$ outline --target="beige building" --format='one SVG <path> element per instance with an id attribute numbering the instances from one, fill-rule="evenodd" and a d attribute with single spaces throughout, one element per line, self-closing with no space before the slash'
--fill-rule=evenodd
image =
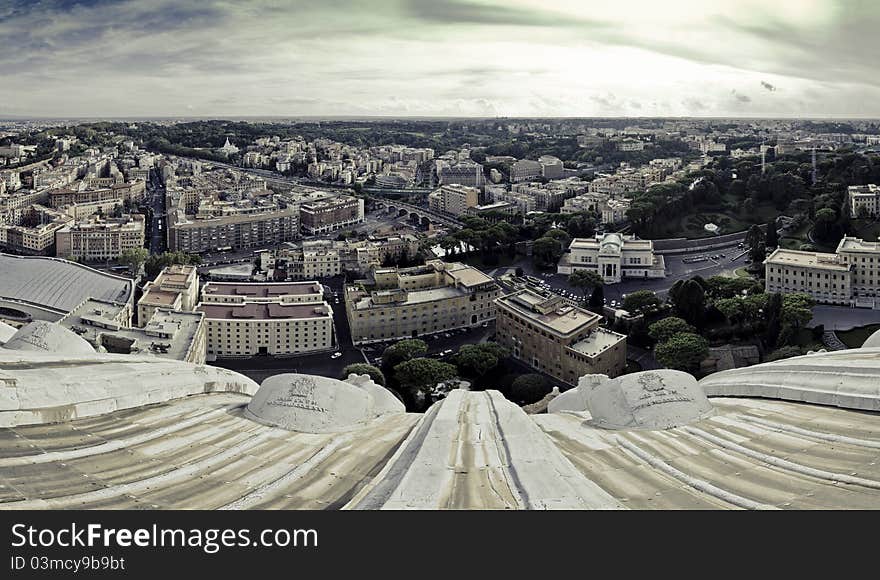
<path id="1" fill-rule="evenodd" d="M 579 269 L 594 271 L 603 277 L 605 284 L 619 283 L 623 278 L 665 278 L 665 262 L 663 256 L 655 254 L 652 241 L 638 239 L 634 236 L 614 233 L 597 234 L 595 238 L 574 238 L 569 247 L 570 253 L 563 256 L 558 268 L 559 273 L 570 274 Z"/>
<path id="2" fill-rule="evenodd" d="M 145 231 L 144 217 L 138 213 L 122 218 L 102 219 L 94 216 L 86 221 L 69 224 L 56 232 L 56 255 L 60 257 L 70 257 L 86 261 L 96 261 L 116 259 L 125 251 L 144 247 Z"/>
<path id="3" fill-rule="evenodd" d="M 576 385 L 580 376 L 587 374 L 603 374 L 614 377 L 624 373 L 626 365 L 626 336 L 599 327 L 600 316 L 565 301 L 562 297 L 543 291 L 527 288 L 496 300 L 498 312 L 496 324 L 496 340 L 511 350 L 513 356 L 529 365 L 566 383 Z"/>
<path id="4" fill-rule="evenodd" d="M 128 305 L 101 300 L 87 299 L 58 322 L 79 335 L 96 348 L 101 348 L 110 353 L 121 354 L 147 354 L 204 365 L 206 358 L 206 336 L 203 313 L 181 312 L 168 309 L 156 309 L 142 329 L 130 327 Z"/>
<path id="5" fill-rule="evenodd" d="M 863 215 L 870 217 L 875 217 L 880 215 L 880 187 L 875 184 L 848 186 L 848 198 L 851 217 L 859 217 Z"/>
<path id="6" fill-rule="evenodd" d="M 537 161 L 525 159 L 521 159 L 512 164 L 510 168 L 510 180 L 512 183 L 527 182 L 533 181 L 543 176 L 543 167 L 541 163 Z"/>
<path id="7" fill-rule="evenodd" d="M 297 239 L 299 235 L 299 208 L 289 207 L 282 209 L 199 219 L 184 215 L 182 211 L 173 212 L 169 217 L 168 243 L 170 251 L 183 251 L 189 253 L 198 253 L 232 248 L 237 249 L 269 246 Z"/>
<path id="8" fill-rule="evenodd" d="M 457 216 L 464 214 L 468 208 L 475 207 L 479 204 L 479 191 L 477 188 L 460 185 L 444 185 L 428 195 L 429 209 L 436 211 Z"/>
<path id="9" fill-rule="evenodd" d="M 139 326 L 143 326 L 152 316 L 154 311 L 159 308 L 190 312 L 194 310 L 198 300 L 198 274 L 196 266 L 186 265 L 172 265 L 164 268 L 154 281 L 147 283 L 144 288 L 144 292 L 137 306 L 137 318 Z"/>
<path id="10" fill-rule="evenodd" d="M 434 259 L 423 266 L 402 269 L 392 268 L 374 270 L 371 280 L 346 286 L 345 305 L 354 344 L 358 344 L 416 337 L 480 325 L 496 318 L 494 301 L 499 295 L 500 289 L 493 279 L 474 268 L 458 263 L 446 263 Z"/>
<path id="11" fill-rule="evenodd" d="M 778 248 L 764 260 L 766 291 L 784 293 L 804 292 L 812 296 L 817 302 L 875 308 L 880 307 L 880 242 L 868 242 L 852 237 L 844 237 L 839 243 L 835 253 L 804 252 Z"/>
<path id="12" fill-rule="evenodd" d="M 6 248 L 22 254 L 35 255 L 59 255 L 66 258 L 67 254 L 57 254 L 56 247 L 56 233 L 73 223 L 73 218 L 62 212 L 54 210 L 36 204 L 20 211 L 13 224 L 0 225 L 0 247 Z"/>
<path id="13" fill-rule="evenodd" d="M 300 221 L 303 232 L 312 235 L 332 232 L 364 221 L 364 199 L 344 195 L 322 200 L 306 202 L 300 206 Z"/>
<path id="14" fill-rule="evenodd" d="M 205 285 L 202 292 L 202 301 L 195 310 L 205 313 L 207 333 L 207 360 L 265 355 L 284 356 L 303 354 L 331 349 L 334 345 L 333 312 L 329 304 L 323 302 L 323 287 L 316 282 L 264 283 L 210 283 Z"/>

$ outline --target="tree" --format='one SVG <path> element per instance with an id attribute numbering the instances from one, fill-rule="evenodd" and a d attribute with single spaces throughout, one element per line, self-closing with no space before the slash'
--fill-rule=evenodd
<path id="1" fill-rule="evenodd" d="M 541 237 L 534 242 L 532 249 L 532 253 L 536 263 L 540 267 L 547 267 L 557 263 L 563 254 L 563 251 L 559 241 L 551 237 Z"/>
<path id="2" fill-rule="evenodd" d="M 805 293 L 794 293 L 784 295 L 782 299 L 782 307 L 781 311 L 782 323 L 791 325 L 795 330 L 804 327 L 812 318 L 812 310 L 815 305 L 815 300 L 809 295 Z"/>
<path id="3" fill-rule="evenodd" d="M 589 299 L 588 306 L 593 311 L 601 314 L 603 311 L 605 301 L 604 296 L 604 287 L 601 285 L 594 287 Z"/>
<path id="4" fill-rule="evenodd" d="M 472 378 L 480 380 L 488 373 L 497 367 L 501 361 L 509 355 L 509 351 L 498 343 L 482 343 L 461 346 L 453 360 L 460 374 Z"/>
<path id="5" fill-rule="evenodd" d="M 778 247 L 779 243 L 777 228 L 777 220 L 773 219 L 768 224 L 764 243 L 766 248 L 774 248 Z"/>
<path id="6" fill-rule="evenodd" d="M 442 382 L 453 379 L 457 376 L 456 366 L 429 358 L 413 358 L 395 366 L 393 370 L 395 379 L 401 389 L 405 390 L 409 396 L 415 409 L 425 408 L 429 402 L 430 388 Z"/>
<path id="7" fill-rule="evenodd" d="M 700 329 L 703 320 L 705 309 L 705 292 L 702 285 L 695 278 L 685 281 L 679 280 L 672 287 L 669 292 L 669 299 L 673 306 L 676 313 L 690 324 Z"/>
<path id="8" fill-rule="evenodd" d="M 120 254 L 118 261 L 122 264 L 127 265 L 132 275 L 137 275 L 141 267 L 149 256 L 149 252 L 144 247 L 139 247 L 126 250 Z"/>
<path id="9" fill-rule="evenodd" d="M 388 347 L 383 351 L 382 358 L 382 364 L 383 370 L 386 374 L 401 363 L 422 356 L 427 353 L 428 347 L 424 341 L 417 339 L 409 339 L 400 341 Z"/>
<path id="10" fill-rule="evenodd" d="M 385 377 L 381 370 L 375 366 L 364 363 L 357 363 L 346 366 L 341 373 L 341 379 L 346 379 L 350 374 L 365 375 L 363 374 L 369 375 L 372 380 L 379 385 L 384 386 L 385 384 Z"/>
<path id="11" fill-rule="evenodd" d="M 764 346 L 769 349 L 774 347 L 778 341 L 782 328 L 782 295 L 778 293 L 772 293 L 766 301 L 763 315 L 767 321 L 767 326 L 763 338 Z"/>
<path id="12" fill-rule="evenodd" d="M 591 270 L 581 269 L 575 269 L 569 277 L 568 282 L 573 287 L 581 289 L 585 296 L 588 289 L 593 289 L 603 285 L 603 278 L 596 272 Z"/>
<path id="13" fill-rule="evenodd" d="M 663 342 L 669 340 L 673 335 L 681 333 L 694 333 L 695 329 L 684 320 L 678 317 L 668 317 L 651 324 L 648 328 L 648 333 L 651 338 L 658 342 Z"/>
<path id="14" fill-rule="evenodd" d="M 784 346 L 768 354 L 764 360 L 764 362 L 769 362 L 784 359 L 803 354 L 801 347 L 795 346 Z"/>
<path id="15" fill-rule="evenodd" d="M 751 250 L 752 250 L 760 244 L 764 244 L 764 234 L 760 226 L 756 224 L 749 229 L 744 240 L 745 246 Z"/>
<path id="16" fill-rule="evenodd" d="M 699 370 L 700 364 L 708 355 L 708 341 L 701 336 L 693 333 L 676 333 L 666 341 L 659 343 L 655 350 L 655 357 L 659 363 L 668 368 L 694 373 Z"/>
<path id="17" fill-rule="evenodd" d="M 522 405 L 531 404 L 539 401 L 551 391 L 551 387 L 549 381 L 543 376 L 539 374 L 525 374 L 517 377 L 513 382 L 510 389 L 510 399 L 513 401 Z"/>
<path id="18" fill-rule="evenodd" d="M 660 300 L 656 297 L 655 293 L 649 290 L 638 290 L 627 295 L 623 301 L 623 308 L 632 313 L 640 312 L 651 308 L 660 304 Z"/>

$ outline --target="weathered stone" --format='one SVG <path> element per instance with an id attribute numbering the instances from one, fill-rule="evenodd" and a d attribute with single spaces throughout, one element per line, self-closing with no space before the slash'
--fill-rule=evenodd
<path id="1" fill-rule="evenodd" d="M 17 332 L 16 328 L 6 323 L 0 322 L 0 347 L 4 344 Z"/>
<path id="2" fill-rule="evenodd" d="M 880 330 L 877 330 L 863 343 L 862 348 L 880 348 Z"/>
<path id="3" fill-rule="evenodd" d="M 405 405 L 387 389 L 382 386 L 377 384 L 366 374 L 362 375 L 350 374 L 345 382 L 352 384 L 368 392 L 373 397 L 373 409 L 376 416 L 394 413 L 405 413 Z"/>
<path id="4" fill-rule="evenodd" d="M 73 332 L 57 324 L 45 321 L 34 321 L 21 328 L 4 343 L 3 348 L 11 350 L 75 354 L 94 354 L 95 350 L 87 341 Z"/>
<path id="5" fill-rule="evenodd" d="M 640 372 L 602 381 L 586 393 L 587 409 L 592 417 L 591 424 L 607 429 L 666 429 L 688 424 L 711 415 L 713 411 L 711 404 L 693 376 L 684 372 L 664 369 Z"/>
<path id="6" fill-rule="evenodd" d="M 373 395 L 361 387 L 335 379 L 310 375 L 292 374 L 281 374 L 265 379 L 247 407 L 246 416 L 259 422 L 295 431 L 311 433 L 328 433 L 344 431 L 360 426 L 377 416 Z"/>

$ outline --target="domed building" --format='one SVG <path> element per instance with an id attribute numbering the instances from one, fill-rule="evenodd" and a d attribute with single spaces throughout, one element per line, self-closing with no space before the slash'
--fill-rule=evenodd
<path id="1" fill-rule="evenodd" d="M 393 395 L 364 375 L 340 380 L 296 374 L 276 375 L 259 386 L 232 371 L 154 357 L 93 353 L 47 322 L 27 332 L 0 326 L 0 331 L 0 478 L 0 509 L 759 509 L 880 509 L 880 346 L 814 354 L 717 373 L 698 382 L 686 373 L 664 370 L 644 371 L 612 379 L 596 373 L 582 377 L 578 386 L 551 400 L 546 414 L 530 415 L 496 391 L 454 390 L 423 413 L 407 413 Z"/>

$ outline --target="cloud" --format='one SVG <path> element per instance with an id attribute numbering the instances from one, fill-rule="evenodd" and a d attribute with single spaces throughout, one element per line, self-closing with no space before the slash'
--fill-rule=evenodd
<path id="1" fill-rule="evenodd" d="M 738 92 L 736 89 L 731 90 L 731 94 L 736 101 L 740 103 L 750 103 L 752 99 L 747 95 Z"/>
<path id="2" fill-rule="evenodd" d="M 0 0 L 0 108 L 11 114 L 104 116 L 198 114 L 208 116 L 309 114 L 314 115 L 380 114 L 548 116 L 697 114 L 714 115 L 791 115 L 794 103 L 800 115 L 880 115 L 880 77 L 875 74 L 880 48 L 880 7 L 871 2 L 823 0 L 743 0 L 695 5 L 691 0 L 617 0 L 613 3 L 558 0 L 259 0 L 234 2 L 226 0 Z M 759 87 L 771 93 L 784 86 L 787 100 L 752 97 L 731 87 Z M 695 79 L 699 79 L 699 98 L 695 98 Z"/>

